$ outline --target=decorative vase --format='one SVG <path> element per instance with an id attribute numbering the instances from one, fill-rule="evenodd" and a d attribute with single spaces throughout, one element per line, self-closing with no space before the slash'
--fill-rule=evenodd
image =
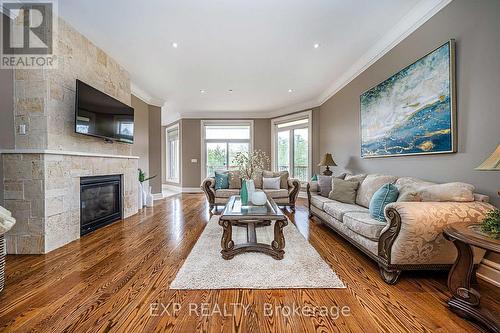
<path id="1" fill-rule="evenodd" d="M 143 191 L 142 184 L 140 181 L 138 184 L 138 209 L 142 209 L 143 205 Z"/>
<path id="2" fill-rule="evenodd" d="M 240 195 L 241 202 L 244 206 L 248 204 L 248 196 L 247 185 L 246 180 L 243 180 L 242 183 Z"/>
<path id="3" fill-rule="evenodd" d="M 248 194 L 248 200 L 251 201 L 252 199 L 252 197 L 255 191 L 255 185 L 254 180 L 250 179 L 251 180 L 246 180 L 246 186 Z"/>
<path id="4" fill-rule="evenodd" d="M 267 195 L 262 191 L 255 191 L 252 196 L 251 203 L 252 201 L 252 204 L 260 206 L 265 205 L 267 201 Z"/>
<path id="5" fill-rule="evenodd" d="M 152 188 L 150 185 L 149 188 L 148 192 L 146 196 L 146 206 L 149 207 L 153 207 L 153 201 Z"/>
<path id="6" fill-rule="evenodd" d="M 142 191 L 142 203 L 141 208 L 146 206 L 147 191 L 144 183 L 145 182 L 141 183 Z"/>

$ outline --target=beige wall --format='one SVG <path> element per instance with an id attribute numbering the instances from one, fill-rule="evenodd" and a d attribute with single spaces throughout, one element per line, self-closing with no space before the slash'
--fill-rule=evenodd
<path id="1" fill-rule="evenodd" d="M 500 31 L 500 2 L 492 0 L 477 1 L 455 0 L 360 75 L 321 106 L 319 125 L 320 133 L 319 148 L 321 152 L 332 152 L 338 165 L 352 172 L 385 173 L 399 175 L 410 175 L 437 182 L 462 181 L 474 184 L 479 192 L 489 195 L 495 205 L 500 206 L 500 199 L 496 192 L 500 187 L 500 174 L 492 172 L 473 171 L 496 147 L 500 142 L 499 130 L 500 80 L 500 44 L 498 38 Z M 374 159 L 361 159 L 359 123 L 360 111 L 359 98 L 361 93 L 392 75 L 450 38 L 456 38 L 457 60 L 458 132 L 458 153 L 454 154 L 380 158 Z"/>
<path id="2" fill-rule="evenodd" d="M 151 176 L 156 175 L 156 177 L 149 181 L 149 184 L 152 188 L 152 193 L 162 193 L 162 147 L 164 147 L 162 140 L 161 113 L 161 108 L 153 105 L 148 105 L 149 121 L 149 173 Z"/>
<path id="3" fill-rule="evenodd" d="M 149 161 L 149 113 L 148 104 L 143 101 L 132 94 L 131 101 L 131 105 L 134 109 L 134 142 L 132 146 L 132 155 L 139 156 L 138 167 L 140 168 L 149 175 L 150 174 Z"/>

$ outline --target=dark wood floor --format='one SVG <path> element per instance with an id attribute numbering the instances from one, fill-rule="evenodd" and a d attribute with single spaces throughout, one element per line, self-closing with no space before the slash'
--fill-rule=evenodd
<path id="1" fill-rule="evenodd" d="M 8 256 L 6 287 L 0 298 L 0 331 L 94 332 L 103 331 L 130 332 L 154 331 L 165 332 L 348 332 L 474 332 L 477 328 L 447 310 L 445 303 L 449 295 L 445 285 L 446 273 L 410 273 L 402 275 L 400 282 L 394 286 L 387 285 L 378 277 L 377 265 L 326 227 L 307 218 L 308 214 L 302 201 L 295 216 L 289 215 L 298 228 L 347 285 L 346 289 L 262 290 L 221 290 L 189 291 L 169 290 L 169 286 L 209 219 L 206 201 L 201 194 L 183 194 L 156 202 L 154 207 L 84 237 L 46 255 Z M 486 284 L 481 284 L 482 302 L 498 310 L 500 295 L 497 289 Z M 325 316 L 324 309 L 350 307 L 350 315 L 335 319 L 334 313 Z M 315 308 L 317 313 L 289 314 L 282 309 L 293 306 Z M 269 303 L 274 310 L 273 316 L 262 307 Z M 202 307 L 206 307 L 214 316 L 205 316 Z M 222 310 L 226 303 L 226 313 L 217 313 L 216 306 Z M 173 309 L 173 304 L 179 304 L 180 308 Z M 160 302 L 165 307 L 155 308 Z M 232 308 L 232 303 L 242 304 Z M 243 306 L 249 306 L 245 314 Z"/>

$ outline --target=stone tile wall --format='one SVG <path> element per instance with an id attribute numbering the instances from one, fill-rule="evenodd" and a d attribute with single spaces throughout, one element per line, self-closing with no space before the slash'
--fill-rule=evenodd
<path id="1" fill-rule="evenodd" d="M 5 154 L 3 158 L 5 197 L 5 207 L 13 212 L 17 222 L 13 229 L 6 234 L 7 252 L 13 254 L 31 254 L 46 253 L 80 237 L 80 177 L 117 174 L 123 175 L 123 214 L 125 218 L 137 213 L 137 171 L 138 163 L 137 159 L 43 154 Z"/>

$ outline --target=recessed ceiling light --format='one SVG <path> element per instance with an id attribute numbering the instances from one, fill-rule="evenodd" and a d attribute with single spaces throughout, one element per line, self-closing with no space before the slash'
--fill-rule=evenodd
<path id="1" fill-rule="evenodd" d="M 320 47 L 320 44 L 318 43 L 316 43 L 312 46 L 316 49 Z"/>
<path id="2" fill-rule="evenodd" d="M 178 43 L 176 42 L 174 42 L 171 44 L 173 48 L 178 48 Z"/>
<path id="3" fill-rule="evenodd" d="M 294 91 L 292 89 L 288 89 L 288 92 L 291 93 Z"/>
<path id="4" fill-rule="evenodd" d="M 200 92 L 201 94 L 205 94 L 207 92 L 203 89 L 201 89 Z"/>
<path id="5" fill-rule="evenodd" d="M 231 89 L 229 89 L 228 92 L 231 93 L 234 91 Z"/>

